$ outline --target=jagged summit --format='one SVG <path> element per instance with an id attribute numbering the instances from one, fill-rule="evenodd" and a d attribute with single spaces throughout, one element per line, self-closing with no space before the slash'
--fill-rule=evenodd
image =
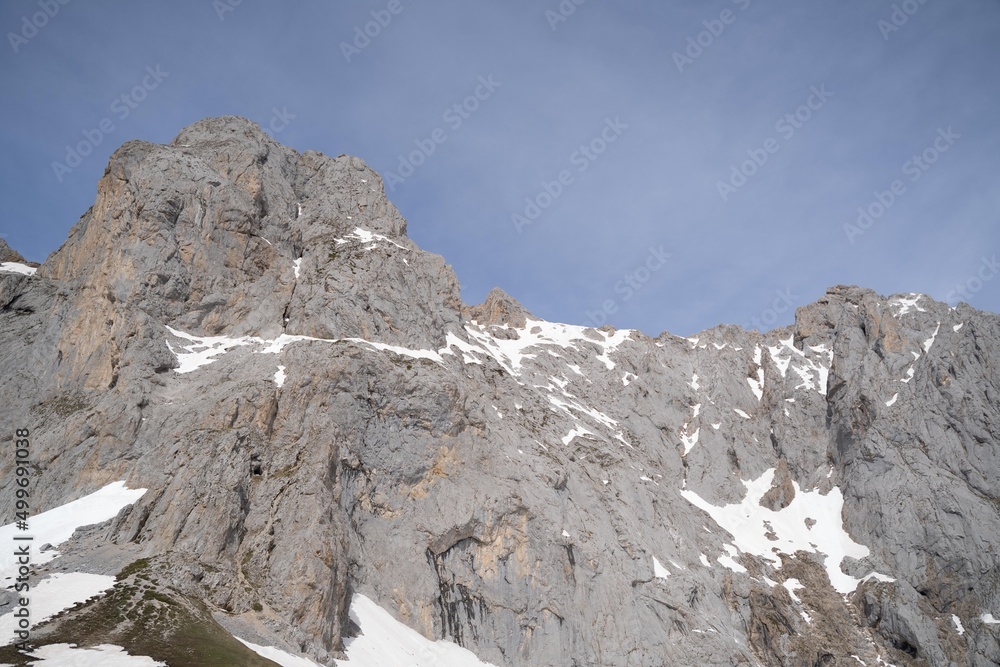
<path id="1" fill-rule="evenodd" d="M 991 665 L 999 663 L 1000 409 L 1000 316 L 914 294 L 888 296 L 841 285 L 797 311 L 793 325 L 762 333 L 724 325 L 684 339 L 539 321 L 499 288 L 477 306 L 463 307 L 452 269 L 405 237 L 405 223 L 383 192 L 378 176 L 358 159 L 285 149 L 243 118 L 227 117 L 194 123 L 167 146 L 131 141 L 114 153 L 93 206 L 37 272 L 0 270 L 0 403 L 4 422 L 29 430 L 33 514 L 102 492 L 104 524 L 57 538 L 60 557 L 38 567 L 38 578 L 86 573 L 101 596 L 36 629 L 35 643 L 112 644 L 172 664 L 188 664 L 170 649 L 205 641 L 239 665 L 261 660 L 234 636 L 333 666 L 339 657 L 367 667 L 357 646 L 398 645 L 429 663 L 528 665 Z M 0 467 L 0 510 L 16 516 L 17 466 Z M 367 643 L 349 644 L 352 609 Z M 0 648 L 0 663 L 24 660 Z"/>
<path id="2" fill-rule="evenodd" d="M 256 123 L 246 118 L 232 115 L 205 118 L 183 128 L 169 144 L 173 147 L 200 147 L 206 145 L 222 145 L 228 143 L 235 143 L 247 145 L 268 145 L 284 151 L 293 151 L 280 145 L 274 140 Z"/>
<path id="3" fill-rule="evenodd" d="M 17 251 L 10 247 L 4 239 L 0 238 L 0 262 L 9 262 L 24 263 L 27 261 Z"/>
<path id="4" fill-rule="evenodd" d="M 523 328 L 528 318 L 537 319 L 512 297 L 497 286 L 490 291 L 482 304 L 465 308 L 465 313 L 469 319 L 474 320 L 483 325 L 507 325 L 514 328 Z"/>

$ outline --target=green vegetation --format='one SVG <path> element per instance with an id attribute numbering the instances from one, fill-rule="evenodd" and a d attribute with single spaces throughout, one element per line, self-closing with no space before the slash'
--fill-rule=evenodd
<path id="1" fill-rule="evenodd" d="M 150 562 L 148 558 L 141 558 L 128 565 L 121 570 L 116 577 L 116 581 L 122 581 L 144 570 L 148 569 Z"/>
<path id="2" fill-rule="evenodd" d="M 64 418 L 74 413 L 89 407 L 89 405 L 79 397 L 71 394 L 66 394 L 50 400 L 43 403 L 43 407 L 51 410 L 60 417 Z"/>
<path id="3" fill-rule="evenodd" d="M 150 582 L 149 559 L 140 559 L 125 567 L 118 575 L 118 582 L 106 595 L 63 612 L 49 621 L 35 628 L 32 642 L 34 646 L 62 643 L 71 643 L 83 647 L 110 644 L 124 647 L 130 655 L 147 656 L 175 667 L 277 667 L 275 663 L 252 652 L 218 624 L 203 603 L 174 592 L 173 596 L 156 589 Z M 0 662 L 20 667 L 29 665 L 30 656 L 18 652 L 12 646 L 0 647 Z"/>

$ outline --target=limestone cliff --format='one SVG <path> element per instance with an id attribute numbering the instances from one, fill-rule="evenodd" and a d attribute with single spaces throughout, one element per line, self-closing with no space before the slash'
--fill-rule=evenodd
<path id="1" fill-rule="evenodd" d="M 35 274 L 0 273 L 0 400 L 6 425 L 32 430 L 36 506 L 57 506 L 118 479 L 149 491 L 104 527 L 77 535 L 76 558 L 92 572 L 117 573 L 126 562 L 147 557 L 159 583 L 219 619 L 331 666 L 354 629 L 346 616 L 353 592 L 362 592 L 427 637 L 450 639 L 495 665 L 995 665 L 1000 658 L 1000 486 L 1000 316 L 915 295 L 885 296 L 841 285 L 797 312 L 794 325 L 762 334 L 724 325 L 690 338 L 554 324 L 539 320 L 498 289 L 481 306 L 463 307 L 453 271 L 407 238 L 405 222 L 383 193 L 381 178 L 358 158 L 294 152 L 239 117 L 198 121 L 167 146 L 130 141 L 113 154 L 92 207 Z M 16 478 L 6 465 L 0 474 L 0 510 L 13 517 Z"/>

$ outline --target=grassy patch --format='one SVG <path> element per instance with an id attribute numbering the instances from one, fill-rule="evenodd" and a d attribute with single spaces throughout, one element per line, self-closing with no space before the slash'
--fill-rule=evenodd
<path id="1" fill-rule="evenodd" d="M 144 570 L 148 569 L 150 562 L 148 558 L 141 558 L 131 563 L 123 568 L 116 577 L 116 581 L 122 581 Z"/>
<path id="2" fill-rule="evenodd" d="M 275 663 L 252 652 L 218 624 L 202 602 L 177 594 L 172 596 L 151 588 L 144 581 L 142 589 L 126 580 L 146 569 L 149 563 L 143 559 L 126 567 L 119 575 L 119 581 L 107 594 L 91 602 L 64 612 L 50 621 L 35 628 L 32 642 L 35 646 L 63 643 L 71 643 L 83 647 L 112 644 L 124 647 L 131 655 L 148 656 L 174 667 L 277 667 Z M 0 648 L 0 662 L 25 667 L 31 659 L 8 646 Z"/>
<path id="3" fill-rule="evenodd" d="M 51 408 L 59 417 L 65 417 L 89 407 L 87 403 L 78 397 L 70 394 L 66 394 L 47 402 L 47 407 Z"/>

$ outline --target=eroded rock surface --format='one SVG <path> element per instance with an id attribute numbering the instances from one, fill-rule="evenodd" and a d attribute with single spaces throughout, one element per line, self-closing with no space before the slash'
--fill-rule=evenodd
<path id="1" fill-rule="evenodd" d="M 328 665 L 341 654 L 351 591 L 362 591 L 426 637 L 449 638 L 496 665 L 986 665 L 1000 663 L 1000 625 L 984 622 L 984 613 L 1000 617 L 1000 373 L 1000 316 L 915 295 L 885 296 L 841 285 L 797 312 L 795 325 L 762 334 L 724 325 L 690 338 L 554 324 L 538 320 L 498 289 L 480 306 L 463 307 L 452 269 L 405 237 L 406 223 L 383 193 L 380 176 L 357 158 L 291 151 L 242 118 L 226 117 L 196 122 L 168 145 L 128 142 L 113 155 L 94 204 L 34 276 L 0 272 L 0 397 L 5 423 L 31 429 L 38 508 L 55 506 L 119 479 L 150 491 L 91 539 L 111 563 L 113 550 L 155 558 L 170 585 Z M 0 508 L 11 517 L 15 486 L 10 466 L 0 476 Z"/>

